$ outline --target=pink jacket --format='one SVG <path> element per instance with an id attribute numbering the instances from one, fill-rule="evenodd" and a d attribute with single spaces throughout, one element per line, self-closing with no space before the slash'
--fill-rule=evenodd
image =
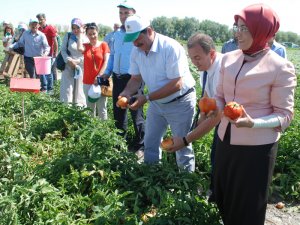
<path id="1" fill-rule="evenodd" d="M 233 145 L 258 145 L 274 143 L 280 138 L 280 130 L 283 131 L 288 127 L 293 117 L 294 97 L 294 91 L 296 84 L 296 78 L 294 66 L 288 61 L 282 58 L 272 51 L 268 49 L 254 57 L 250 57 L 243 54 L 241 50 L 237 50 L 224 55 L 222 62 L 219 81 L 217 87 L 216 99 L 219 108 L 223 109 L 226 102 L 233 101 L 243 105 L 246 111 L 252 118 L 256 118 L 272 114 L 277 116 L 281 124 L 281 128 L 238 128 L 234 125 L 231 126 L 231 138 L 230 143 Z M 218 130 L 218 134 L 221 140 L 223 140 L 227 126 L 229 122 L 226 118 L 222 118 Z M 244 59 L 245 62 L 243 66 Z"/>

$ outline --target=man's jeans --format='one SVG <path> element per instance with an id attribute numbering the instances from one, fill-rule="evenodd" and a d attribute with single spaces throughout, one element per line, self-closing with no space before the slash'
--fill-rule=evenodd
<path id="1" fill-rule="evenodd" d="M 146 124 L 145 136 L 144 141 L 145 146 L 144 157 L 144 163 L 157 163 L 160 161 L 162 154 L 160 147 L 160 144 L 165 133 L 169 125 L 173 136 L 183 137 L 186 136 L 190 129 L 192 123 L 194 112 L 194 108 L 196 104 L 196 95 L 195 90 L 180 99 L 170 103 L 165 104 L 159 103 L 155 101 L 151 101 L 147 111 Z M 176 158 L 178 167 L 187 171 L 192 172 L 195 170 L 195 158 L 191 142 L 189 145 L 184 147 L 180 150 L 176 152 Z"/>
<path id="2" fill-rule="evenodd" d="M 51 74 L 48 74 L 44 75 L 38 75 L 39 79 L 40 77 L 41 87 L 41 91 L 49 91 L 53 90 L 53 75 Z"/>

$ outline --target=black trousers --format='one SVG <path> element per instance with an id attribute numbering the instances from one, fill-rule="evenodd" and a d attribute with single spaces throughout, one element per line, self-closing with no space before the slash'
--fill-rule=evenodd
<path id="1" fill-rule="evenodd" d="M 220 125 L 217 125 L 214 130 L 213 141 L 211 147 L 211 152 L 210 156 L 211 164 L 211 173 L 210 177 L 211 175 L 210 190 L 212 191 L 213 199 L 214 197 L 214 184 L 213 179 L 215 164 L 215 157 L 216 147 L 218 136 L 217 132 L 218 130 L 218 126 Z"/>
<path id="2" fill-rule="evenodd" d="M 35 70 L 35 66 L 34 59 L 33 57 L 28 57 L 24 56 L 24 60 L 25 68 L 28 73 L 31 79 L 32 78 L 36 78 Z"/>
<path id="3" fill-rule="evenodd" d="M 126 138 L 127 134 L 128 121 L 128 109 L 122 109 L 116 106 L 116 103 L 118 99 L 119 94 L 123 91 L 131 77 L 129 74 L 118 76 L 115 75 L 117 74 L 113 74 L 113 111 L 115 122 L 116 127 L 123 131 L 119 134 Z M 144 134 L 145 130 L 144 126 L 145 122 L 144 118 L 143 107 L 142 107 L 137 110 L 129 110 L 130 111 L 134 127 L 135 133 L 135 144 L 137 148 L 143 146 L 144 142 Z"/>
<path id="4" fill-rule="evenodd" d="M 217 141 L 215 160 L 214 181 L 214 187 L 217 206 L 218 206 L 224 225 L 264 225 L 267 204 L 268 190 L 271 180 L 274 168 L 278 145 L 278 142 L 270 144 L 252 146 L 230 145 L 230 126 L 229 124 L 225 137 L 222 142 L 218 136 Z"/>

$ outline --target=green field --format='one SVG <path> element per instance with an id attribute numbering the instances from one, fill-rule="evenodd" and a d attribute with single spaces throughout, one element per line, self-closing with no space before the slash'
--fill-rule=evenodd
<path id="1" fill-rule="evenodd" d="M 0 85 L 0 207 L 0 224 L 95 224 L 104 225 L 130 224 L 134 225 L 149 224 L 178 224 L 182 225 L 195 224 L 220 224 L 220 219 L 215 205 L 207 202 L 206 193 L 209 184 L 210 162 L 210 147 L 212 139 L 212 133 L 193 144 L 196 156 L 196 172 L 191 174 L 178 171 L 173 154 L 163 154 L 162 164 L 150 166 L 137 163 L 137 157 L 132 153 L 127 151 L 127 143 L 117 135 L 112 120 L 102 122 L 89 116 L 89 110 L 71 106 L 67 107 L 58 101 L 58 86 L 56 86 L 55 95 L 51 96 L 40 94 L 21 93 L 10 92 L 4 81 Z M 270 192 L 270 202 L 276 200 L 282 200 L 288 204 L 300 203 L 300 128 L 299 103 L 300 90 L 297 86 L 296 95 L 295 117 L 290 127 L 286 130 L 281 138 L 273 180 Z M 294 50 L 288 49 L 288 58 L 295 64 L 299 83 L 300 55 L 300 50 Z M 26 129 L 22 116 L 22 95 L 25 99 L 25 115 Z M 192 70 L 196 79 L 195 68 L 191 65 Z M 109 113 L 112 119 L 111 104 L 111 99 Z M 197 94 L 201 90 L 197 85 Z M 131 126 L 129 132 L 134 133 Z"/>

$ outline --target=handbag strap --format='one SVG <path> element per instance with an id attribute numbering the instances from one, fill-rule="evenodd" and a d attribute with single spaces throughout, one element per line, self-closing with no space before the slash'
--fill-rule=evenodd
<path id="1" fill-rule="evenodd" d="M 92 50 L 92 48 L 90 49 L 93 61 L 94 65 L 94 67 L 97 71 L 98 70 L 97 65 L 95 59 L 94 54 Z"/>
<path id="2" fill-rule="evenodd" d="M 66 51 L 69 56 L 71 56 L 71 54 L 69 50 L 68 51 L 69 41 L 71 34 L 72 33 L 68 32 L 68 36 L 66 48 Z"/>

